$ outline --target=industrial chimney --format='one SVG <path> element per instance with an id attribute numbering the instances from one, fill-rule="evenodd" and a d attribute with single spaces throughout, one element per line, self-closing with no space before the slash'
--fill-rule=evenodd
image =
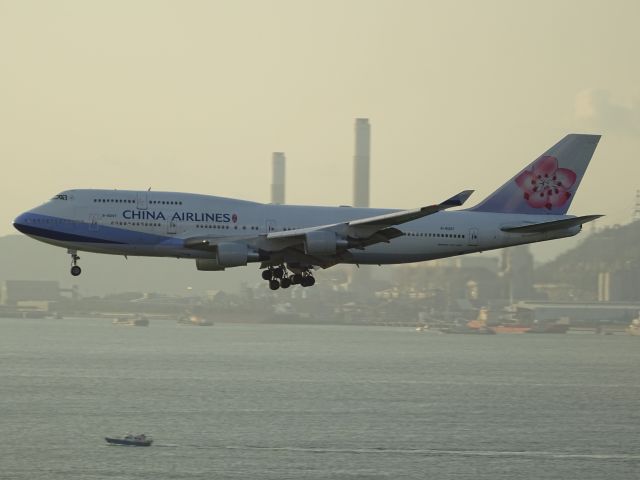
<path id="1" fill-rule="evenodd" d="M 282 152 L 274 152 L 272 156 L 272 174 L 271 197 L 271 203 L 276 204 L 285 204 L 285 154 Z"/>
<path id="2" fill-rule="evenodd" d="M 354 200 L 353 205 L 356 207 L 369 207 L 370 196 L 369 193 L 370 169 L 370 126 L 368 118 L 357 118 L 355 122 L 355 144 L 354 167 Z"/>

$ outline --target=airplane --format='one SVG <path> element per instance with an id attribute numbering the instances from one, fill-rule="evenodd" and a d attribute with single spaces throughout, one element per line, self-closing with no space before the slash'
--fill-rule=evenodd
<path id="1" fill-rule="evenodd" d="M 172 257 L 194 259 L 197 270 L 217 271 L 258 262 L 262 276 L 272 290 L 298 285 L 309 287 L 315 284 L 314 269 L 331 267 L 337 264 L 378 265 L 418 262 L 573 236 L 580 232 L 583 224 L 595 220 L 603 215 L 572 216 L 566 214 L 600 139 L 600 135 L 569 134 L 473 208 L 446 211 L 464 204 L 473 191 L 465 190 L 438 204 L 407 210 L 267 204 L 208 195 L 170 192 L 88 189 L 64 190 L 47 202 L 18 216 L 12 223 L 17 230 L 39 241 L 65 248 L 71 256 L 71 275 L 81 275 L 78 251 L 130 256 Z"/>

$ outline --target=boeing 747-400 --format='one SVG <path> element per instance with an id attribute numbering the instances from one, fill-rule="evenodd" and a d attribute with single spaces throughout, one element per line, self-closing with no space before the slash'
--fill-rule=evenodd
<path id="1" fill-rule="evenodd" d="M 273 290 L 297 284 L 307 288 L 316 282 L 312 272 L 315 268 L 328 268 L 337 264 L 395 264 L 424 261 L 577 235 L 584 223 L 597 219 L 601 215 L 571 216 L 567 212 L 600 138 L 596 135 L 570 134 L 548 150 L 474 208 L 445 211 L 463 205 L 473 191 L 465 190 L 440 203 L 409 210 L 264 204 L 209 195 L 171 192 L 77 189 L 61 192 L 42 205 L 19 215 L 14 222 L 15 228 L 39 241 L 66 248 L 71 256 L 71 275 L 81 274 L 78 252 L 84 251 L 107 254 L 170 257 L 193 259 L 198 270 L 219 271 L 256 262 L 262 270 L 262 276 Z"/>

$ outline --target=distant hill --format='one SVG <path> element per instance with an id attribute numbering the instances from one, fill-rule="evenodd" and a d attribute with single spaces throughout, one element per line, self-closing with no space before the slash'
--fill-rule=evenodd
<path id="1" fill-rule="evenodd" d="M 103 255 L 80 252 L 82 273 L 79 277 L 72 277 L 69 272 L 70 258 L 65 249 L 41 243 L 22 235 L 0 236 L 0 280 L 57 280 L 62 288 L 68 288 L 76 284 L 82 296 L 101 295 L 130 291 L 163 293 L 168 294 L 202 294 L 209 290 L 237 291 L 243 282 L 251 285 L 262 282 L 259 271 L 256 265 L 231 269 L 224 272 L 205 272 L 197 271 L 193 260 L 165 258 L 130 257 L 126 260 L 123 256 Z"/>
<path id="2" fill-rule="evenodd" d="M 601 231 L 590 235 L 580 242 L 577 247 L 560 255 L 553 261 L 539 267 L 535 273 L 536 281 L 546 283 L 561 283 L 574 285 L 586 291 L 597 291 L 598 273 L 603 272 L 636 271 L 640 268 L 640 220 L 626 225 L 607 228 Z"/>

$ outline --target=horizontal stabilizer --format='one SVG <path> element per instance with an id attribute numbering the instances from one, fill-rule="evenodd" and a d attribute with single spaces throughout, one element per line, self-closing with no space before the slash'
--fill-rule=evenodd
<path id="1" fill-rule="evenodd" d="M 510 233 L 541 233 L 570 228 L 582 225 L 582 224 L 590 222 L 604 216 L 602 215 L 588 215 L 584 216 L 578 217 L 555 221 L 515 226 L 508 226 L 500 228 L 502 231 Z"/>

